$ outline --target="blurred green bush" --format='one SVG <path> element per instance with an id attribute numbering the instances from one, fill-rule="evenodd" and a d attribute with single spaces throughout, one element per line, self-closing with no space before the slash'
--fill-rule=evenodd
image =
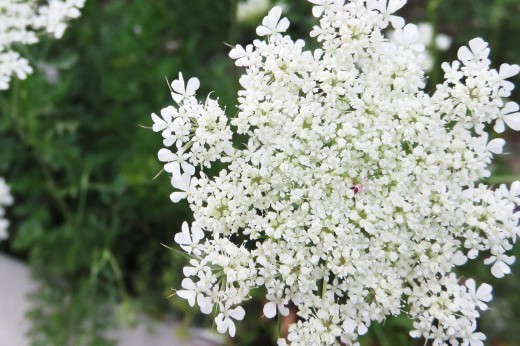
<path id="1" fill-rule="evenodd" d="M 103 337 L 105 330 L 121 322 L 134 323 L 136 311 L 144 311 L 158 317 L 173 311 L 187 323 L 205 323 L 182 301 L 167 296 L 180 285 L 183 259 L 160 244 L 170 245 L 182 221 L 190 218 L 186 205 L 169 203 L 169 180 L 165 173 L 152 180 L 162 169 L 155 156 L 161 145 L 159 137 L 138 125 L 150 126 L 149 114 L 170 103 L 166 79 L 172 80 L 181 69 L 186 75 L 199 77 L 202 83 L 201 96 L 212 91 L 233 116 L 239 72 L 227 57 L 227 44 L 246 43 L 254 39 L 254 25 L 237 23 L 235 19 L 237 0 L 214 1 L 154 0 L 89 0 L 81 18 L 73 22 L 62 41 L 46 41 L 25 51 L 38 70 L 24 82 L 15 81 L 9 91 L 0 94 L 0 172 L 12 186 L 17 205 L 10 209 L 12 239 L 0 248 L 28 261 L 41 285 L 34 298 L 32 341 L 36 345 L 103 345 L 111 343 Z M 478 35 L 490 41 L 494 66 L 503 62 L 520 63 L 520 0 L 410 0 L 404 16 L 412 22 L 429 21 L 435 23 L 438 30 L 455 38 L 451 51 L 436 55 L 443 60 L 453 59 L 459 46 Z M 515 274 L 499 281 L 492 280 L 487 268 L 476 266 L 466 268 L 462 274 L 492 283 L 496 289 L 495 303 L 482 320 L 482 327 L 493 345 L 520 345 L 520 336 L 514 328 L 520 324 L 520 265 L 513 268 Z M 264 319 L 258 324 L 262 302 L 253 302 L 248 305 L 249 314 L 240 326 L 235 343 L 239 345 L 266 345 L 274 339 L 274 325 Z M 364 345 L 395 345 L 414 344 L 406 335 L 411 322 L 400 316 L 383 325 L 375 325 L 363 341 Z M 498 162 L 492 184 L 507 183 L 520 178 L 520 139 L 509 134 L 510 155 Z M 288 0 L 291 34 L 305 39 L 313 21 L 310 15 L 310 4 L 301 0 Z M 431 85 L 440 77 L 440 69 L 431 74 Z M 520 101 L 518 89 L 514 99 Z"/>

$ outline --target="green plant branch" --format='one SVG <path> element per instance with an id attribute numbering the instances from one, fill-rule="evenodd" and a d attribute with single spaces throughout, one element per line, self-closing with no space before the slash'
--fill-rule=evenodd
<path id="1" fill-rule="evenodd" d="M 15 133 L 17 134 L 23 145 L 29 148 L 32 155 L 37 165 L 45 180 L 45 186 L 48 192 L 65 218 L 69 218 L 71 214 L 64 200 L 60 195 L 58 185 L 53 176 L 51 170 L 38 152 L 38 146 L 24 133 L 23 128 L 20 122 L 21 116 L 19 107 L 20 91 L 20 82 L 17 78 L 12 81 L 12 93 L 9 115 L 13 123 Z"/>

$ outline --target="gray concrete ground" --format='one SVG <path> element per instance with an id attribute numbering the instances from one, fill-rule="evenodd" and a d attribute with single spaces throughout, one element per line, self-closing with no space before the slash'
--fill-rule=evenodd
<path id="1" fill-rule="evenodd" d="M 25 317 L 25 313 L 30 307 L 27 297 L 28 293 L 36 289 L 36 285 L 30 278 L 29 270 L 26 265 L 0 253 L 0 345 L 19 346 L 25 346 L 29 344 L 26 334 L 30 327 L 30 321 Z M 125 328 L 110 332 L 109 337 L 117 341 L 120 346 L 218 346 L 223 338 L 209 331 L 195 328 L 191 330 L 191 338 L 187 340 L 179 340 L 176 336 L 176 325 L 175 321 L 157 322 L 143 315 L 138 318 L 140 322 L 136 328 Z"/>
<path id="2" fill-rule="evenodd" d="M 29 344 L 24 334 L 28 331 L 30 326 L 29 322 L 24 315 L 30 305 L 25 297 L 27 293 L 35 289 L 35 284 L 30 280 L 29 269 L 22 263 L 0 254 L 0 345 L 24 346 Z"/>

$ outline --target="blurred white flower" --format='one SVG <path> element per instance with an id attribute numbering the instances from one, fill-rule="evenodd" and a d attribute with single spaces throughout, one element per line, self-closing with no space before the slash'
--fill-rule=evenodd
<path id="1" fill-rule="evenodd" d="M 452 38 L 447 35 L 440 33 L 434 37 L 434 32 L 433 27 L 429 22 L 425 22 L 417 24 L 417 34 L 413 33 L 414 38 L 418 35 L 416 39 L 416 47 L 424 47 L 420 50 L 424 50 L 421 64 L 426 71 L 431 71 L 434 62 L 430 52 L 433 49 L 444 51 L 448 50 L 451 46 L 452 42 Z M 400 30 L 393 30 L 388 33 L 389 38 L 393 41 L 401 44 L 402 39 L 401 37 Z M 410 36 L 412 30 L 408 28 L 409 32 L 408 35 Z"/>
<path id="2" fill-rule="evenodd" d="M 434 32 L 433 27 L 429 22 L 418 23 L 417 25 L 419 33 L 421 38 L 421 42 L 427 47 L 431 47 L 435 46 L 435 48 L 439 50 L 444 51 L 448 50 L 451 46 L 452 42 L 452 38 L 445 34 L 439 33 L 434 37 Z"/>
<path id="3" fill-rule="evenodd" d="M 15 76 L 20 79 L 25 79 L 33 70 L 29 64 L 28 60 L 14 50 L 14 45 L 18 44 L 27 45 L 33 44 L 37 42 L 40 35 L 46 34 L 54 37 L 58 39 L 62 37 L 68 21 L 80 16 L 80 9 L 83 7 L 85 0 L 50 0 L 41 2 L 33 0 L 22 1 L 16 0 L 2 0 L 0 3 L 0 90 L 4 90 L 8 89 L 11 78 Z M 50 76 L 51 81 L 54 80 L 54 76 Z"/>
<path id="4" fill-rule="evenodd" d="M 237 21 L 244 23 L 249 23 L 253 22 L 267 13 L 271 5 L 270 0 L 248 0 L 244 1 L 238 2 L 237 7 Z"/>
<path id="5" fill-rule="evenodd" d="M 0 241 L 7 239 L 9 235 L 7 229 L 8 231 L 9 221 L 5 217 L 5 210 L 4 208 L 13 204 L 14 200 L 10 192 L 10 189 L 3 178 L 0 177 Z"/>

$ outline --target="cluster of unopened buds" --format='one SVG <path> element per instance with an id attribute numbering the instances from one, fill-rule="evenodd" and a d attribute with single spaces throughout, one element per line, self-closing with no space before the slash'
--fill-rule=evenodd
<path id="1" fill-rule="evenodd" d="M 5 207 L 10 206 L 13 202 L 13 198 L 10 192 L 10 188 L 6 183 L 4 179 L 0 177 L 0 241 L 7 239 L 9 235 L 8 232 L 9 221 L 5 217 Z"/>
<path id="2" fill-rule="evenodd" d="M 162 134 L 165 146 L 158 154 L 171 176 L 173 203 L 186 199 L 195 217 L 191 227 L 186 222 L 174 239 L 190 257 L 178 295 L 207 314 L 214 313 L 217 331 L 235 336 L 235 321 L 245 318 L 242 303 L 251 298 L 251 291 L 261 287 L 266 291 L 265 317 L 288 314 L 290 304 L 299 316 L 279 345 L 354 345 L 374 321 L 382 323 L 390 316 L 405 314 L 413 321 L 412 337 L 426 339 L 434 345 L 483 345 L 484 336 L 477 328 L 477 319 L 493 297 L 491 285 L 457 277 L 454 270 L 469 260 L 483 259 L 497 278 L 509 274 L 514 257 L 507 255 L 520 231 L 516 207 L 520 201 L 520 182 L 494 189 L 485 184 L 493 156 L 503 153 L 504 139 L 489 139 L 487 124 L 500 134 L 507 127 L 520 131 L 519 105 L 507 100 L 514 86 L 507 79 L 519 73 L 519 66 L 504 64 L 497 70 L 490 68 L 488 44 L 478 37 L 459 50 L 457 61 L 442 64 L 445 80 L 431 96 L 425 91 L 424 50 L 417 27 L 394 14 L 404 6 L 407 0 L 309 0 L 319 21 L 310 33 L 322 47 L 313 51 L 305 50 L 305 42 L 283 35 L 290 25 L 279 7 L 272 8 L 256 32 L 265 39 L 231 49 L 230 56 L 243 71 L 237 109 L 229 119 L 216 100 L 208 97 L 202 103 L 194 97 L 200 83 L 195 77 L 185 81 L 182 75 L 170 85 L 175 106 L 164 108 L 159 115 L 153 114 L 153 130 Z M 233 145 L 234 134 L 246 139 L 243 144 Z M 384 34 L 390 25 L 395 32 L 392 41 Z"/>
<path id="3" fill-rule="evenodd" d="M 46 1 L 24 0 L 2 0 L 0 3 L 0 90 L 7 90 L 12 77 L 15 76 L 21 79 L 25 79 L 33 70 L 28 60 L 15 50 L 15 45 L 29 45 L 37 43 L 41 35 L 48 35 L 58 39 L 62 37 L 67 26 L 67 22 L 72 19 L 79 17 L 81 13 L 80 10 L 83 7 L 85 0 L 50 0 Z"/>

